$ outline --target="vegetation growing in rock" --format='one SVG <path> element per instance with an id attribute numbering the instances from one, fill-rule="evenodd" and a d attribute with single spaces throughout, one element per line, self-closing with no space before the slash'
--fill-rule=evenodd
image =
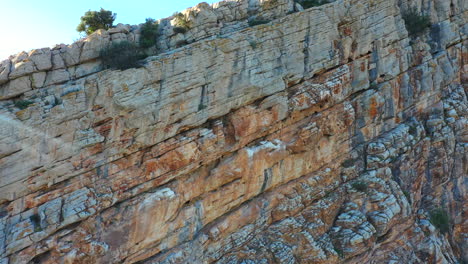
<path id="1" fill-rule="evenodd" d="M 38 232 L 42 231 L 42 227 L 40 225 L 40 216 L 38 214 L 34 214 L 35 215 L 31 215 L 29 218 L 34 228 L 34 232 Z"/>
<path id="2" fill-rule="evenodd" d="M 367 183 L 360 181 L 358 181 L 351 184 L 352 188 L 360 192 L 364 192 L 363 193 L 367 192 L 368 187 Z"/>
<path id="3" fill-rule="evenodd" d="M 301 0 L 303 1 L 299 1 L 299 2 L 304 9 L 308 9 L 308 8 L 320 6 L 326 4 L 330 2 L 327 0 Z"/>
<path id="4" fill-rule="evenodd" d="M 182 27 L 177 27 L 177 26 L 173 28 L 174 33 L 179 34 L 183 34 L 187 32 L 187 29 Z"/>
<path id="5" fill-rule="evenodd" d="M 412 135 L 417 135 L 418 131 L 417 126 L 415 125 L 410 125 L 409 128 L 409 133 Z"/>
<path id="6" fill-rule="evenodd" d="M 200 103 L 198 107 L 198 109 L 199 111 L 207 108 L 208 106 L 202 103 Z"/>
<path id="7" fill-rule="evenodd" d="M 344 259 L 345 255 L 344 257 L 344 251 L 341 249 L 335 246 L 334 249 L 334 250 L 340 259 Z"/>
<path id="8" fill-rule="evenodd" d="M 405 190 L 403 190 L 403 194 L 404 194 L 408 201 L 409 202 L 411 202 L 411 197 L 409 192 Z"/>
<path id="9" fill-rule="evenodd" d="M 257 41 L 253 40 L 249 40 L 249 42 L 248 40 L 249 44 L 252 48 L 252 49 L 256 49 L 258 45 Z"/>
<path id="10" fill-rule="evenodd" d="M 14 102 L 15 107 L 16 107 L 22 110 L 27 108 L 30 105 L 34 103 L 33 101 L 25 100 L 21 100 Z"/>
<path id="11" fill-rule="evenodd" d="M 248 21 L 248 23 L 250 27 L 263 24 L 266 24 L 270 22 L 269 20 L 256 19 L 252 19 Z"/>
<path id="12" fill-rule="evenodd" d="M 188 31 L 192 26 L 192 22 L 189 20 L 189 16 L 178 12 L 174 14 L 174 26 L 173 31 L 176 33 L 184 33 Z"/>
<path id="13" fill-rule="evenodd" d="M 103 65 L 107 68 L 125 70 L 123 69 L 134 68 L 140 66 L 138 62 L 146 56 L 141 51 L 138 46 L 131 42 L 123 41 L 118 43 L 114 43 L 100 51 L 100 55 L 102 60 Z"/>
<path id="14" fill-rule="evenodd" d="M 403 18 L 405 22 L 406 29 L 407 29 L 409 34 L 414 36 L 417 35 L 421 34 L 431 25 L 430 18 L 430 17 L 426 15 L 422 15 L 418 12 L 416 8 L 410 8 L 403 14 Z"/>
<path id="15" fill-rule="evenodd" d="M 116 13 L 112 13 L 112 11 L 106 10 L 101 7 L 100 11 L 93 11 L 89 10 L 80 18 L 81 20 L 80 24 L 76 27 L 78 32 L 84 32 L 89 35 L 98 30 L 103 29 L 107 30 L 113 26 L 113 23 L 116 17 Z"/>
<path id="16" fill-rule="evenodd" d="M 430 222 L 443 233 L 447 233 L 449 230 L 449 225 L 450 219 L 447 213 L 444 209 L 440 208 L 439 208 L 432 210 L 430 213 Z"/>
<path id="17" fill-rule="evenodd" d="M 146 21 L 141 28 L 140 47 L 144 48 L 148 48 L 156 45 L 157 38 L 158 34 L 158 29 L 159 25 L 158 24 L 155 20 L 151 18 L 147 18 Z"/>
<path id="18" fill-rule="evenodd" d="M 331 191 L 327 191 L 323 197 L 325 199 L 329 198 L 335 193 Z"/>
<path id="19" fill-rule="evenodd" d="M 347 168 L 354 166 L 355 160 L 353 159 L 346 159 L 344 162 L 343 160 L 342 167 Z"/>

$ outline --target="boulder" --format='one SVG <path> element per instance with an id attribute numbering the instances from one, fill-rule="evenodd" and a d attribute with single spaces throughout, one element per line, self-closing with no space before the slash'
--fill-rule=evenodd
<path id="1" fill-rule="evenodd" d="M 100 52 L 103 48 L 107 47 L 110 42 L 110 37 L 109 32 L 108 32 L 104 30 L 98 30 L 85 39 L 81 55 L 80 60 L 81 63 L 98 58 L 100 56 Z"/>
<path id="2" fill-rule="evenodd" d="M 0 85 L 7 82 L 8 81 L 8 77 L 10 72 L 11 62 L 10 60 L 5 60 L 0 63 Z"/>
<path id="3" fill-rule="evenodd" d="M 51 53 L 51 52 L 50 48 L 44 48 L 42 49 L 38 49 L 34 50 L 29 53 L 30 60 L 34 63 L 35 67 L 40 71 L 48 70 L 52 68 Z"/>
<path id="4" fill-rule="evenodd" d="M 32 89 L 31 84 L 31 82 L 29 76 L 24 76 L 10 81 L 2 86 L 0 86 L 0 100 L 2 100 L 18 96 Z"/>

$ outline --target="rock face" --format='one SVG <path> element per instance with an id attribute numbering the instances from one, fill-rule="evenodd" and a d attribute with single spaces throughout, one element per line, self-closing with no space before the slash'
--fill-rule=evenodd
<path id="1" fill-rule="evenodd" d="M 468 65 L 468 0 L 341 0 L 305 10 L 292 0 L 246 1 L 223 1 L 212 6 L 203 3 L 186 11 L 194 25 L 186 34 L 174 34 L 170 18 L 161 20 L 160 55 L 147 58 L 144 67 L 122 71 L 103 70 L 98 57 L 100 48 L 114 41 L 139 41 L 139 27 L 121 25 L 107 32 L 101 31 L 71 45 L 61 45 L 12 56 L 0 64 L 0 236 L 0 263 L 432 263 L 459 263 L 468 261 L 467 175 L 468 145 L 467 97 Z M 432 27 L 419 36 L 408 36 L 402 14 L 411 6 L 431 17 Z M 248 27 L 248 19 L 270 19 L 268 24 Z"/>

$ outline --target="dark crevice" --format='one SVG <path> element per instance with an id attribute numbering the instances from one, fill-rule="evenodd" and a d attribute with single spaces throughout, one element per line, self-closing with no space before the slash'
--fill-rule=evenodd
<path id="1" fill-rule="evenodd" d="M 51 251 L 49 250 L 35 256 L 28 262 L 31 264 L 35 264 L 48 263 L 50 260 L 51 255 Z"/>
<path id="2" fill-rule="evenodd" d="M 40 216 L 38 214 L 34 214 L 30 216 L 29 219 L 31 222 L 33 226 L 34 230 L 34 232 L 38 232 L 42 231 L 42 228 L 40 223 L 41 221 Z"/>
<path id="3" fill-rule="evenodd" d="M 200 111 L 208 107 L 208 103 L 207 90 L 207 85 L 203 85 L 201 89 L 201 93 L 200 100 L 198 108 L 198 111 Z"/>

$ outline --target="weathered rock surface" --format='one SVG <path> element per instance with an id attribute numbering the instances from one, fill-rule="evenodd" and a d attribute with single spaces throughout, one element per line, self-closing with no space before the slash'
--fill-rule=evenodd
<path id="1" fill-rule="evenodd" d="M 247 1 L 222 1 L 212 6 L 204 3 L 185 11 L 194 26 L 184 34 L 174 34 L 170 18 L 161 20 L 160 55 L 146 59 L 144 67 L 122 71 L 102 70 L 98 50 L 114 41 L 139 41 L 138 26 L 120 25 L 108 31 L 100 31 L 71 45 L 64 45 L 18 54 L 0 63 L 0 263 L 456 263 L 468 260 L 467 176 L 468 172 L 468 103 L 466 94 L 468 77 L 468 2 L 461 0 L 398 1 L 394 0 L 340 0 L 318 7 L 304 10 L 291 0 Z M 408 36 L 401 13 L 412 5 L 431 16 L 432 27 L 420 36 Z M 448 214 L 448 231 L 435 222 L 433 212 L 440 207 Z M 248 19 L 270 19 L 268 24 L 248 27 Z"/>

